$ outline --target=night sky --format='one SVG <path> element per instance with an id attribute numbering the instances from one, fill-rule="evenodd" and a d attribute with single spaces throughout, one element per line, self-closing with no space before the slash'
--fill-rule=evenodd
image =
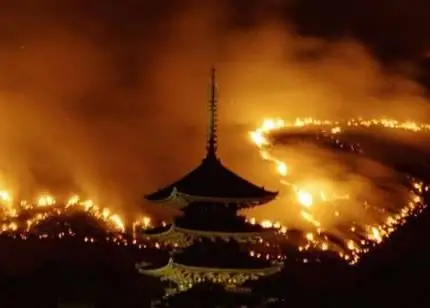
<path id="1" fill-rule="evenodd" d="M 216 65 L 219 72 L 221 107 L 221 154 L 228 164 L 260 183 L 265 182 L 264 167 L 259 165 L 258 155 L 247 142 L 246 132 L 266 116 L 278 115 L 288 117 L 315 115 L 332 118 L 359 115 L 399 115 L 426 120 L 428 109 L 421 85 L 416 82 L 423 72 L 420 64 L 430 48 L 430 2 L 425 0 L 371 0 L 211 1 L 159 0 L 153 1 L 23 0 L 19 1 L 3 1 L 0 14 L 0 140 L 3 148 L 0 154 L 0 165 L 4 171 L 4 183 L 23 193 L 45 189 L 66 191 L 77 189 L 123 209 L 136 209 L 143 194 L 179 177 L 199 161 L 203 153 L 206 128 L 206 104 L 210 66 Z"/>

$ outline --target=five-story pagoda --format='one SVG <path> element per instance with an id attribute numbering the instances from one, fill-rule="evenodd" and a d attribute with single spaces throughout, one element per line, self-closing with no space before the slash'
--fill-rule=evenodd
<path id="1" fill-rule="evenodd" d="M 255 280 L 263 276 L 274 274 L 282 268 L 282 264 L 254 258 L 250 256 L 240 243 L 253 242 L 261 242 L 264 237 L 273 235 L 274 230 L 267 230 L 257 225 L 252 225 L 246 222 L 245 218 L 236 214 L 239 210 L 264 204 L 272 200 L 277 196 L 277 192 L 271 192 L 244 179 L 227 168 L 223 165 L 217 155 L 217 98 L 215 78 L 215 69 L 211 70 L 211 87 L 209 105 L 210 121 L 206 156 L 198 167 L 193 170 L 181 179 L 170 185 L 145 197 L 149 201 L 171 206 L 181 210 L 183 214 L 170 224 L 150 230 L 143 230 L 143 236 L 149 239 L 155 240 L 171 247 L 170 257 L 166 263 L 159 266 L 145 263 L 136 264 L 136 268 L 143 274 L 155 276 L 170 282 L 170 287 L 166 289 L 166 296 L 180 291 L 184 291 L 201 282 L 207 282 L 221 284 L 230 288 L 239 287 L 249 280 Z"/>

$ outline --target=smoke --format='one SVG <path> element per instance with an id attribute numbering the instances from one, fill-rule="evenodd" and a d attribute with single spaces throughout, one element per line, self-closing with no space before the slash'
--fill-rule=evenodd
<path id="1" fill-rule="evenodd" d="M 342 227 L 354 225 L 360 226 L 377 225 L 384 223 L 388 216 L 399 212 L 407 203 L 411 197 L 406 177 L 393 169 L 389 164 L 383 164 L 367 156 L 331 150 L 317 145 L 291 141 L 287 144 L 278 144 L 271 154 L 288 165 L 288 175 L 284 177 L 276 177 L 287 184 L 280 189 L 280 194 L 277 200 L 266 206 L 245 211 L 247 216 L 276 221 L 286 226 L 303 230 L 312 230 L 315 226 L 308 220 L 303 218 L 303 210 L 312 215 L 313 221 L 317 221 L 324 230 L 344 236 L 341 232 Z M 300 201 L 296 189 L 311 195 L 313 200 L 309 206 Z M 269 162 L 265 170 L 273 170 L 272 179 L 277 169 Z"/>
<path id="2" fill-rule="evenodd" d="M 195 165 L 203 155 L 206 129 L 206 108 L 209 68 L 215 64 L 219 72 L 220 100 L 220 154 L 229 166 L 260 184 L 267 178 L 256 152 L 248 142 L 246 132 L 265 116 L 321 116 L 335 118 L 353 115 L 390 115 L 423 119 L 428 112 L 420 88 L 405 74 L 415 70 L 400 69 L 391 74 L 371 52 L 382 47 L 367 49 L 372 40 L 367 41 L 352 31 L 350 36 L 333 42 L 313 31 L 312 23 L 298 18 L 309 14 L 316 7 L 303 1 L 292 2 L 270 1 L 264 6 L 258 1 L 127 1 L 98 3 L 94 1 L 45 1 L 33 4 L 29 1 L 5 3 L 1 11 L 0 26 L 2 37 L 0 44 L 0 139 L 2 146 L 0 165 L 4 171 L 6 183 L 24 195 L 43 190 L 65 193 L 76 189 L 124 212 L 149 210 L 141 199 L 143 194 L 175 180 Z M 422 18 L 415 18 L 406 26 L 411 29 Z M 413 67 L 402 57 L 402 67 Z M 414 48 L 415 54 L 423 49 L 422 44 Z M 313 36 L 299 34 L 304 29 Z M 339 29 L 349 27 L 338 22 Z M 407 37 L 405 31 L 395 37 Z"/>

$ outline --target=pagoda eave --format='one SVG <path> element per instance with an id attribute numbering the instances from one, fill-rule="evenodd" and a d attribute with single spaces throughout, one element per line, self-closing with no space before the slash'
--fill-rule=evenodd
<path id="1" fill-rule="evenodd" d="M 169 193 L 156 193 L 148 195 L 147 194 L 144 198 L 148 201 L 154 203 L 162 204 L 172 208 L 178 209 L 182 209 L 188 205 L 188 202 L 179 196 L 181 195 L 176 187 L 173 187 L 170 191 Z"/>
<path id="2" fill-rule="evenodd" d="M 141 235 L 145 240 L 155 242 L 163 245 L 164 246 L 168 246 L 182 248 L 190 246 L 193 242 L 194 239 L 186 234 L 177 231 L 174 225 L 175 224 L 171 224 L 169 228 L 158 233 L 146 233 L 145 230 L 141 230 Z"/>
<path id="3" fill-rule="evenodd" d="M 278 196 L 278 192 L 268 192 L 267 196 L 261 197 L 241 198 L 233 197 L 229 197 L 203 196 L 195 194 L 187 193 L 180 191 L 174 186 L 169 195 L 157 199 L 150 195 L 145 197 L 148 201 L 156 203 L 163 203 L 171 206 L 178 209 L 182 209 L 192 202 L 206 202 L 215 203 L 230 204 L 238 207 L 242 209 L 249 208 L 267 203 L 273 200 Z"/>
<path id="4" fill-rule="evenodd" d="M 273 275 L 279 272 L 283 269 L 284 265 L 283 263 L 274 263 L 271 267 L 257 268 L 220 268 L 210 267 L 190 266 L 174 262 L 172 258 L 170 258 L 168 263 L 164 266 L 157 268 L 147 268 L 147 263 L 136 263 L 136 268 L 140 274 L 156 277 L 164 281 L 169 281 L 174 283 L 176 287 L 171 286 L 165 289 L 165 297 L 173 295 L 177 293 L 186 291 L 192 288 L 194 285 L 205 282 L 209 282 L 227 287 L 238 287 L 250 281 L 257 280 L 261 278 Z"/>
<path id="5" fill-rule="evenodd" d="M 193 240 L 198 239 L 205 238 L 213 240 L 221 239 L 227 242 L 233 240 L 242 243 L 258 243 L 265 239 L 269 239 L 275 237 L 278 232 L 276 229 L 264 229 L 260 231 L 249 232 L 210 231 L 191 229 L 179 227 L 172 223 L 168 229 L 164 229 L 159 233 L 147 233 L 143 229 L 141 233 L 143 237 L 148 240 L 156 240 L 164 243 L 164 244 L 168 243 L 179 247 L 184 247 L 184 244 L 191 244 Z"/>
<path id="6" fill-rule="evenodd" d="M 195 266 L 185 265 L 174 261 L 171 257 L 168 263 L 164 266 L 157 268 L 147 268 L 147 263 L 136 263 L 136 269 L 142 274 L 159 277 L 163 277 L 169 280 L 169 278 L 177 278 L 181 272 L 183 275 L 198 274 L 206 274 L 210 276 L 217 275 L 247 275 L 248 279 L 244 279 L 240 284 L 248 280 L 252 280 L 260 277 L 272 275 L 282 270 L 285 264 L 281 263 L 274 263 L 271 267 L 257 268 L 222 268 Z"/>

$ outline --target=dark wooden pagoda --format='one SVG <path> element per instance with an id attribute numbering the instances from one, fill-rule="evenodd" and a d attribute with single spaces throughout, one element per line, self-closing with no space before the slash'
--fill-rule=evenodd
<path id="1" fill-rule="evenodd" d="M 135 266 L 141 273 L 156 276 L 174 283 L 174 287 L 166 289 L 168 295 L 189 289 L 194 285 L 201 282 L 220 283 L 230 288 L 243 285 L 247 281 L 278 272 L 282 268 L 282 264 L 253 258 L 241 247 L 240 243 L 261 241 L 264 236 L 275 231 L 263 229 L 261 226 L 248 224 L 243 216 L 238 215 L 239 210 L 264 204 L 272 200 L 277 196 L 277 192 L 269 191 L 252 183 L 241 177 L 223 165 L 217 154 L 217 96 L 215 78 L 215 69 L 211 70 L 211 87 L 209 105 L 210 123 L 205 157 L 199 166 L 182 178 L 167 187 L 146 196 L 147 200 L 180 209 L 184 213 L 169 225 L 151 230 L 142 230 L 143 236 L 172 244 L 172 247 L 187 247 L 182 250 L 172 250 L 169 262 L 158 266 L 154 264 L 150 265 L 144 262 Z"/>

